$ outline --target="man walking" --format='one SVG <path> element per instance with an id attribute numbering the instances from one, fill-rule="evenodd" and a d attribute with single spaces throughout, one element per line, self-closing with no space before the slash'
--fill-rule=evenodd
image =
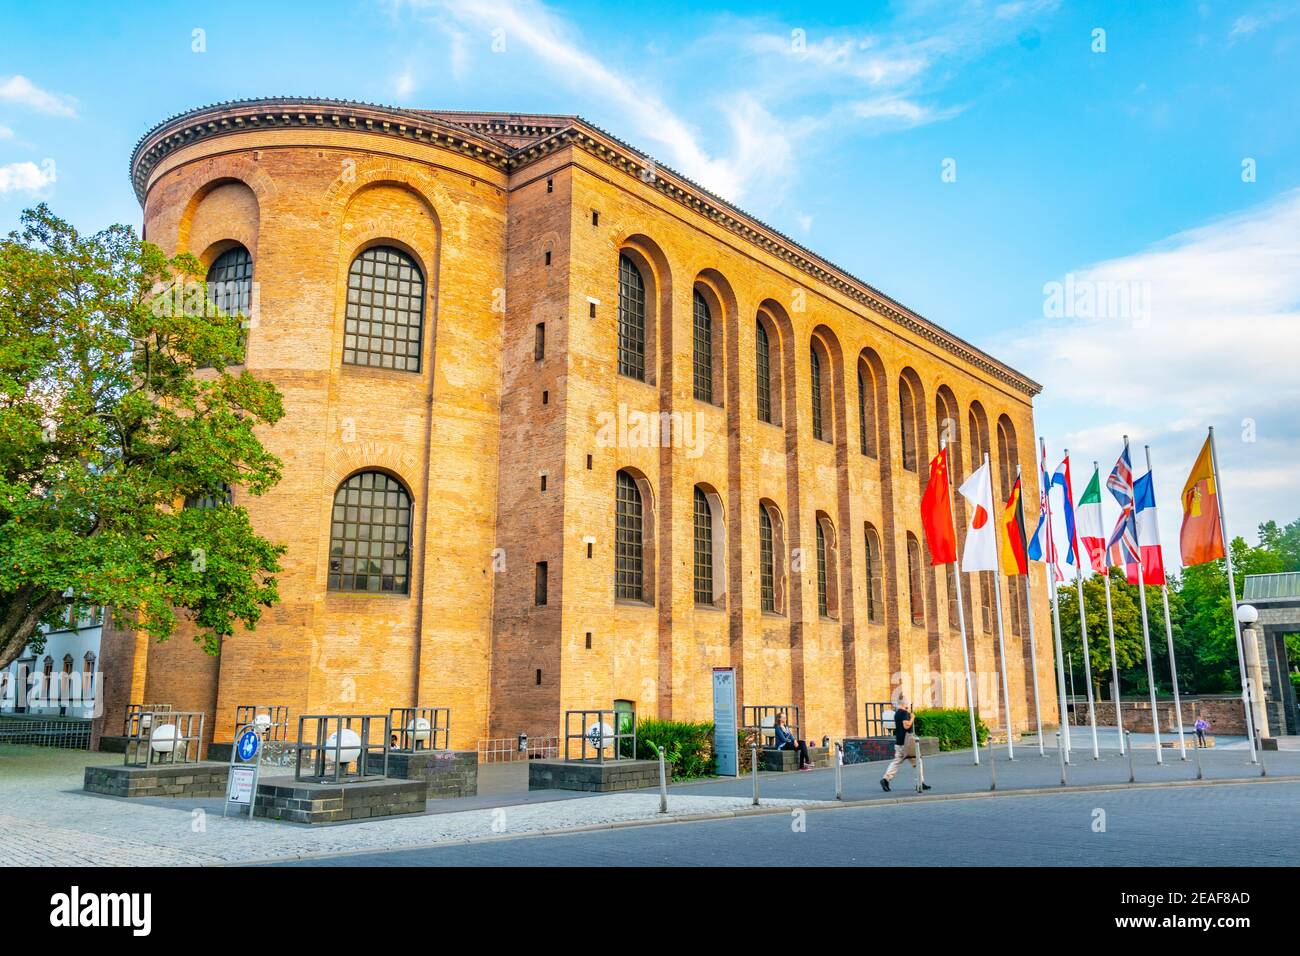
<path id="1" fill-rule="evenodd" d="M 905 759 L 911 759 L 913 766 L 918 766 L 917 749 L 919 745 L 914 733 L 915 716 L 910 710 L 910 703 L 906 697 L 901 697 L 894 714 L 895 755 L 880 782 L 883 790 L 887 792 L 891 791 L 890 782 L 896 774 Z M 932 789 L 924 780 L 923 765 L 920 765 L 921 783 L 922 790 Z M 912 756 L 908 756 L 909 734 L 911 738 Z"/>

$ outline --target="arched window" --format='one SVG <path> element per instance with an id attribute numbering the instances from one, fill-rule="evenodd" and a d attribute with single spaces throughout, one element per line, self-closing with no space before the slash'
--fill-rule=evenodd
<path id="1" fill-rule="evenodd" d="M 759 504 L 760 580 L 761 611 L 776 612 L 775 563 L 774 536 L 772 520 L 766 507 Z"/>
<path id="2" fill-rule="evenodd" d="M 87 651 L 84 657 L 83 666 L 83 696 L 89 697 L 93 694 L 96 662 L 96 657 L 93 652 Z"/>
<path id="3" fill-rule="evenodd" d="M 835 529 L 829 517 L 824 513 L 818 512 L 816 518 L 817 584 L 818 614 L 823 617 L 838 618 L 838 584 L 839 580 Z"/>
<path id="4" fill-rule="evenodd" d="M 712 318 L 707 301 L 697 287 L 693 295 L 693 383 L 694 397 L 698 400 L 713 403 L 713 343 Z"/>
<path id="5" fill-rule="evenodd" d="M 344 364 L 357 365 L 415 372 L 420 372 L 424 302 L 424 280 L 420 269 L 410 257 L 396 248 L 381 246 L 365 250 L 353 260 L 349 273 L 345 319 Z"/>
<path id="6" fill-rule="evenodd" d="M 384 473 L 368 471 L 353 475 L 341 484 L 335 493 L 332 514 L 328 589 L 332 591 L 406 594 L 409 590 L 411 529 L 411 498 L 399 481 Z"/>
<path id="7" fill-rule="evenodd" d="M 705 492 L 698 485 L 694 490 L 694 596 L 696 605 L 710 605 L 714 604 L 713 555 L 713 527 L 712 512 Z"/>
<path id="8" fill-rule="evenodd" d="M 913 625 L 921 626 L 925 625 L 925 618 L 921 555 L 919 541 L 913 533 L 907 531 L 906 538 L 909 584 L 909 596 L 911 621 Z"/>
<path id="9" fill-rule="evenodd" d="M 859 367 L 857 378 L 858 382 L 858 401 L 860 441 L 860 450 L 863 455 L 875 455 L 869 442 L 868 425 L 868 410 L 870 403 L 867 393 L 867 387 L 862 368 Z"/>
<path id="10" fill-rule="evenodd" d="M 883 573 L 883 562 L 879 536 L 873 525 L 868 522 L 865 526 L 867 598 L 867 617 L 869 623 L 879 624 L 884 622 Z"/>
<path id="11" fill-rule="evenodd" d="M 828 563 L 827 542 L 822 524 L 818 522 L 816 528 L 817 566 L 817 587 L 818 613 L 822 616 L 828 616 L 829 612 L 828 587 Z"/>
<path id="12" fill-rule="evenodd" d="M 640 601 L 645 600 L 644 531 L 644 503 L 636 480 L 628 471 L 619 470 L 616 480 L 616 515 L 615 538 L 616 578 L 615 597 Z"/>
<path id="13" fill-rule="evenodd" d="M 252 273 L 252 257 L 244 246 L 236 245 L 223 253 L 214 260 L 207 272 L 206 278 L 207 294 L 210 301 L 228 315 L 247 317 L 251 309 Z"/>
<path id="14" fill-rule="evenodd" d="M 824 403 L 821 361 L 817 350 L 814 346 L 810 351 L 811 388 L 812 406 L 812 428 L 814 438 L 824 441 L 828 439 L 824 425 Z"/>
<path id="15" fill-rule="evenodd" d="M 1018 476 L 1019 459 L 1014 427 L 1007 415 L 999 415 L 996 427 L 1000 500 L 1004 502 L 1010 499 L 1012 488 Z M 1024 588 L 1025 579 L 1016 573 L 1017 569 L 1004 567 L 1002 572 L 1008 575 L 1010 625 L 1013 636 L 1021 636 L 1026 627 L 1027 601 Z"/>
<path id="16" fill-rule="evenodd" d="M 769 423 L 773 422 L 772 409 L 772 387 L 770 367 L 770 344 L 768 334 L 761 320 L 756 325 L 756 348 L 757 400 L 758 416 L 761 421 Z"/>
<path id="17" fill-rule="evenodd" d="M 905 378 L 900 378 L 899 383 L 900 409 L 900 425 L 902 460 L 902 467 L 909 471 L 917 471 L 918 456 L 917 437 L 917 415 L 916 398 L 911 383 Z"/>
<path id="18" fill-rule="evenodd" d="M 618 332 L 618 372 L 644 382 L 646 377 L 646 314 L 645 285 L 639 269 L 627 255 L 621 254 L 619 260 Z"/>
<path id="19" fill-rule="evenodd" d="M 184 502 L 184 507 L 188 509 L 210 509 L 233 503 L 233 492 L 230 486 L 223 482 L 220 486 L 220 495 L 187 496 Z"/>

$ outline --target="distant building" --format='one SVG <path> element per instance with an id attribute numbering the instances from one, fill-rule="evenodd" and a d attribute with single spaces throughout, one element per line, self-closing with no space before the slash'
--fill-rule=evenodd
<path id="1" fill-rule="evenodd" d="M 67 611 L 61 626 L 45 631 L 44 648 L 38 651 L 31 645 L 0 674 L 3 691 L 0 695 L 0 713 L 94 717 L 99 680 L 100 652 L 103 617 L 102 609 L 95 608 L 84 611 L 74 626 Z"/>
<path id="2" fill-rule="evenodd" d="M 1026 501 L 1038 499 L 1032 380 L 588 122 L 571 116 L 415 111 L 304 97 L 229 102 L 172 117 L 143 136 L 130 162 L 147 238 L 170 253 L 194 253 L 227 305 L 248 315 L 246 369 L 282 390 L 287 416 L 258 434 L 284 463 L 284 479 L 262 498 L 232 490 L 260 533 L 287 546 L 280 596 L 253 632 L 232 635 L 216 659 L 203 654 L 187 625 L 161 645 L 120 627 L 106 628 L 106 733 L 117 733 L 128 703 L 155 702 L 209 714 L 208 731 L 229 741 L 238 704 L 283 704 L 298 713 L 382 713 L 396 706 L 450 706 L 452 746 L 473 746 L 476 739 L 556 735 L 566 708 L 633 706 L 642 717 L 712 720 L 712 667 L 735 666 L 741 704 L 799 704 L 804 731 L 816 737 L 858 733 L 867 701 L 887 701 L 903 680 L 938 680 L 946 692 L 961 689 L 962 657 L 951 568 L 930 567 L 918 505 L 942 436 L 959 482 L 988 455 L 1002 501 L 1022 467 Z M 1033 724 L 1025 580 L 969 575 L 965 611 L 985 719 L 999 725 L 995 606 L 1003 601 L 1014 724 Z M 1032 566 L 1043 720 L 1056 720 L 1044 566 Z M 905 231 L 909 224 L 863 217 L 863 231 Z"/>

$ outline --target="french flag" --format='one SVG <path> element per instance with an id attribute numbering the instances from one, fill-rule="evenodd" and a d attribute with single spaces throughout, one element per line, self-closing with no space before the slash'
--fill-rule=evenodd
<path id="1" fill-rule="evenodd" d="M 1165 585 L 1165 577 L 1153 485 L 1152 472 L 1148 472 L 1134 482 L 1137 535 L 1140 548 L 1143 582 L 1149 585 Z M 1130 575 L 1131 579 L 1137 575 Z"/>

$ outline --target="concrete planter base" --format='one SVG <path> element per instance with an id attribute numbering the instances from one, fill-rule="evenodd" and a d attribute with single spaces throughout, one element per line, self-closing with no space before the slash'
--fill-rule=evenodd
<path id="1" fill-rule="evenodd" d="M 591 762 L 529 761 L 529 790 L 559 789 L 595 792 L 613 792 L 657 787 L 659 783 L 659 761 L 641 760 L 618 760 L 602 764 Z M 672 765 L 668 764 L 665 770 L 671 780 Z"/>
<path id="2" fill-rule="evenodd" d="M 94 766 L 86 768 L 83 789 L 87 792 L 123 797 L 154 797 L 167 796 L 200 798 L 225 796 L 229 766 L 222 763 L 202 761 L 190 763 L 159 764 L 142 767 L 124 766 Z"/>
<path id="3" fill-rule="evenodd" d="M 259 782 L 255 799 L 254 816 L 314 825 L 424 812 L 427 786 L 423 780 L 396 780 L 385 778 L 342 785 L 298 782 L 290 778 L 275 778 Z"/>

